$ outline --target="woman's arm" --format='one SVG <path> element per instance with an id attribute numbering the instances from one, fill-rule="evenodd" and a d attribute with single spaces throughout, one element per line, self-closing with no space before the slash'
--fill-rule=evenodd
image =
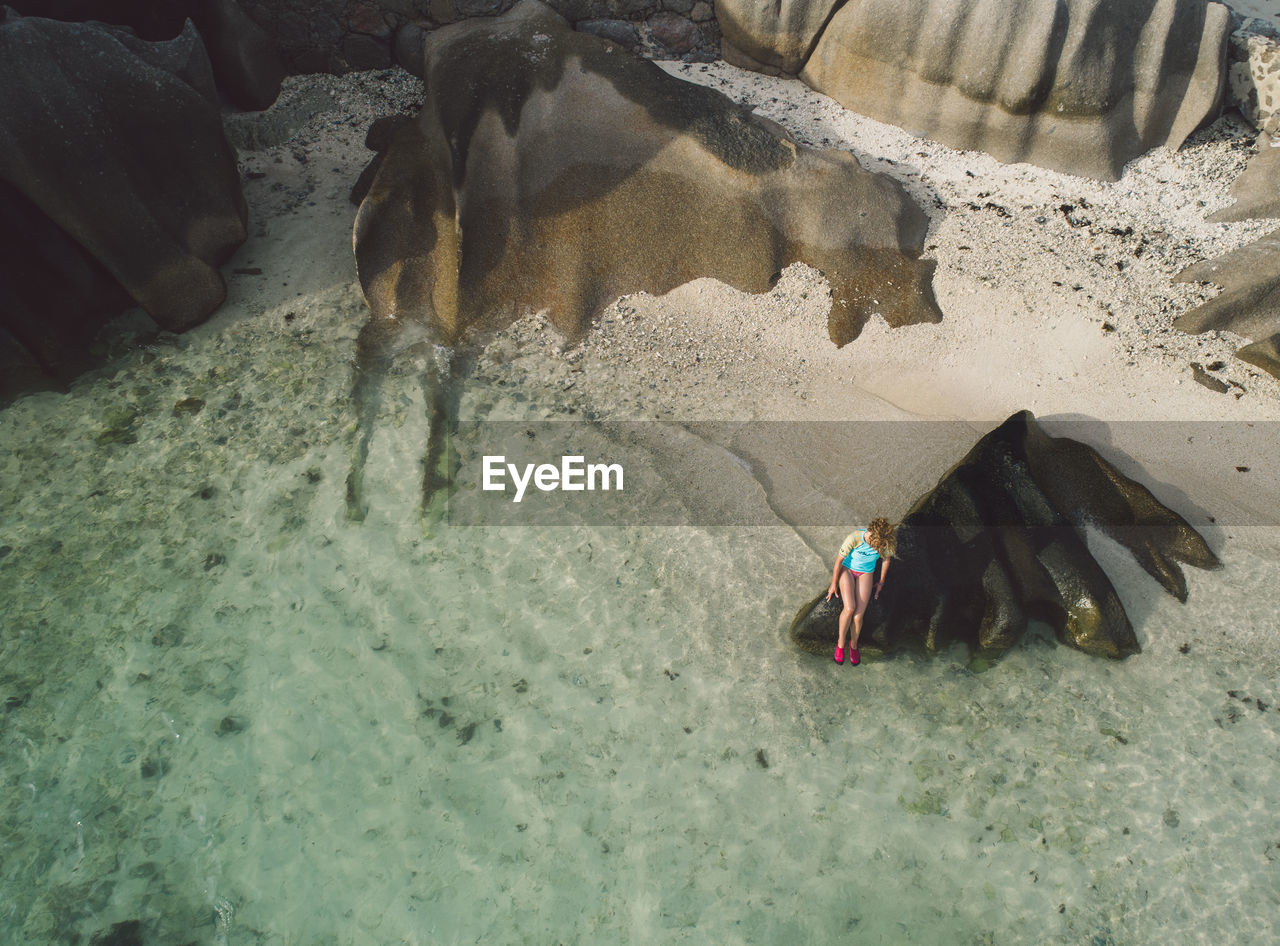
<path id="1" fill-rule="evenodd" d="M 838 582 L 842 568 L 842 564 L 843 556 L 837 556 L 833 570 L 832 581 L 826 597 L 829 600 L 838 593 Z"/>
<path id="2" fill-rule="evenodd" d="M 886 557 L 881 557 L 880 564 L 880 578 L 875 588 L 874 597 L 878 599 L 880 591 L 885 581 L 890 562 L 890 559 Z"/>
<path id="3" fill-rule="evenodd" d="M 837 594 L 840 574 L 843 560 L 858 543 L 861 530 L 854 530 L 847 538 L 838 552 L 833 570 L 832 581 L 827 596 L 827 601 Z"/>

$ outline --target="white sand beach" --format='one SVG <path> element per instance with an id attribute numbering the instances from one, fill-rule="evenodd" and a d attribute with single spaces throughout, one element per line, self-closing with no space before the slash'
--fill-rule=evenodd
<path id="1" fill-rule="evenodd" d="M 464 385 L 465 420 L 954 421 L 955 444 L 855 443 L 846 521 L 809 529 L 789 525 L 474 529 L 422 521 L 417 505 L 427 426 L 420 376 L 433 356 L 424 345 L 405 351 L 388 376 L 370 454 L 366 521 L 344 518 L 355 338 L 367 315 L 352 262 L 349 188 L 369 157 L 362 138 L 374 117 L 416 107 L 421 85 L 401 71 L 293 78 L 261 126 L 292 131 L 280 145 L 240 153 L 252 236 L 226 268 L 230 298 L 208 323 L 180 337 L 150 338 L 136 315 L 115 327 L 116 359 L 66 393 L 32 394 L 0 413 L 0 595 L 6 607 L 2 931 L 16 943 L 80 941 L 134 918 L 158 941 L 212 943 L 1062 943 L 1265 942 L 1276 936 L 1280 692 L 1274 592 L 1280 573 L 1279 381 L 1233 357 L 1241 338 L 1177 333 L 1172 320 L 1216 291 L 1170 280 L 1183 267 L 1254 241 L 1276 222 L 1208 223 L 1256 147 L 1251 129 L 1226 115 L 1175 152 L 1157 148 L 1106 184 L 957 151 L 855 115 L 800 85 L 724 65 L 664 64 L 663 69 L 747 103 L 807 145 L 841 148 L 902 182 L 933 218 L 928 243 L 943 322 L 891 330 L 879 319 L 841 350 L 827 339 L 828 290 L 820 274 L 797 264 L 760 297 L 702 279 L 662 296 L 624 296 L 579 345 L 567 346 L 536 312 L 489 340 Z M 1219 572 L 1190 571 L 1187 604 L 1168 598 L 1115 544 L 1091 535 L 1091 549 L 1115 582 L 1144 652 L 1112 663 L 1063 648 L 1040 626 L 999 662 L 973 661 L 964 651 L 843 666 L 797 651 L 785 634 L 795 611 L 824 585 L 843 532 L 881 511 L 898 516 L 986 431 L 1024 407 L 1046 421 L 1108 424 L 1097 449 L 1193 523 L 1225 563 Z M 1193 361 L 1228 387 L 1216 392 L 1192 379 Z"/>

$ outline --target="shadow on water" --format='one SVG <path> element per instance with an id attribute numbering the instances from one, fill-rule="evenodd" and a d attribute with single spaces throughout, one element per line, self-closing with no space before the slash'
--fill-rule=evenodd
<path id="1" fill-rule="evenodd" d="M 418 323 L 372 316 L 358 335 L 352 386 L 352 397 L 356 422 L 346 487 L 346 514 L 349 521 L 365 521 L 369 507 L 365 487 L 365 476 L 370 446 L 382 402 L 386 376 L 398 357 L 422 356 L 424 363 L 419 376 L 428 424 L 427 439 L 423 454 L 420 514 L 425 518 L 439 511 L 433 500 L 451 483 L 447 446 L 450 435 L 456 428 L 463 383 L 475 358 L 474 352 L 448 349 L 433 343 L 427 328 Z"/>

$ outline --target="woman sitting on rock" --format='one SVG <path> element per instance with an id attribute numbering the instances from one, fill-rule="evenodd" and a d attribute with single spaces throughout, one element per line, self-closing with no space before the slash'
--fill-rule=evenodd
<path id="1" fill-rule="evenodd" d="M 851 622 L 853 629 L 849 657 L 851 666 L 859 664 L 858 642 L 864 613 L 873 593 L 872 577 L 878 560 L 880 564 L 880 576 L 874 587 L 874 596 L 878 598 L 886 577 L 890 559 L 895 549 L 896 529 L 886 518 L 875 518 L 866 530 L 856 530 L 846 539 L 837 556 L 827 600 L 838 594 L 843 605 L 839 620 L 839 634 L 834 656 L 835 663 L 843 663 L 845 658 L 845 645 Z"/>

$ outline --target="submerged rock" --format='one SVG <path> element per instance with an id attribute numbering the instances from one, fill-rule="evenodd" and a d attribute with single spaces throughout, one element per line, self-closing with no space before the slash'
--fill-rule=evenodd
<path id="1" fill-rule="evenodd" d="M 0 361 L 23 371 L 65 376 L 81 368 L 84 350 L 102 322 L 135 300 L 163 328 L 179 331 L 199 323 L 222 303 L 227 289 L 217 268 L 246 237 L 246 210 L 233 153 L 223 136 L 218 100 L 203 45 L 191 25 L 169 42 L 144 42 L 125 29 L 13 16 L 0 14 L 0 209 L 4 210 L 6 252 L 0 255 Z"/>
<path id="2" fill-rule="evenodd" d="M 838 345 L 853 339 L 874 313 L 896 326 L 940 319 L 930 286 L 934 263 L 919 259 L 929 220 L 895 181 L 863 170 L 848 153 L 799 147 L 781 129 L 710 89 L 683 82 L 593 36 L 573 32 L 563 18 L 537 0 L 525 0 L 502 18 L 461 22 L 435 31 L 425 40 L 426 101 L 416 122 L 397 133 L 357 214 L 354 244 L 360 280 L 375 319 L 413 319 L 430 325 L 440 341 L 453 345 L 472 330 L 498 327 L 529 310 L 547 309 L 552 322 L 570 339 L 579 336 L 600 310 L 625 292 L 663 293 L 697 277 L 714 277 L 750 293 L 766 291 L 786 265 L 801 260 L 826 273 L 835 297 L 829 332 Z"/>
<path id="3" fill-rule="evenodd" d="M 1220 111 L 1225 79 L 1225 54 L 1230 18 L 1226 6 L 1201 0 L 948 0 L 782 0 L 778 4 L 747 0 L 721 0 L 717 5 L 726 60 L 796 74 L 807 84 L 854 111 L 964 149 L 984 150 L 1004 162 L 1024 161 L 1052 169 L 1104 179 L 1117 179 L 1127 161 L 1160 144 L 1177 148 L 1189 134 Z"/>
<path id="4" fill-rule="evenodd" d="M 1118 658 L 1138 652 L 1138 643 L 1117 593 L 1084 542 L 1083 528 L 1087 524 L 1128 549 L 1141 566 L 1173 596 L 1185 602 L 1188 588 L 1179 563 L 1212 569 L 1220 564 L 1201 536 L 1182 518 L 1159 503 L 1145 487 L 1121 474 L 1092 448 L 1072 439 L 1050 437 L 1025 410 L 985 436 L 904 518 L 898 531 L 897 552 L 880 600 L 872 602 L 865 614 L 861 644 L 870 653 L 908 648 L 936 652 L 957 641 L 983 652 L 1002 652 L 1018 642 L 1031 618 L 1049 623 L 1064 643 L 1092 654 Z M 799 612 L 790 632 L 797 645 L 817 653 L 830 653 L 836 639 L 839 603 L 825 601 L 825 592 Z"/>

